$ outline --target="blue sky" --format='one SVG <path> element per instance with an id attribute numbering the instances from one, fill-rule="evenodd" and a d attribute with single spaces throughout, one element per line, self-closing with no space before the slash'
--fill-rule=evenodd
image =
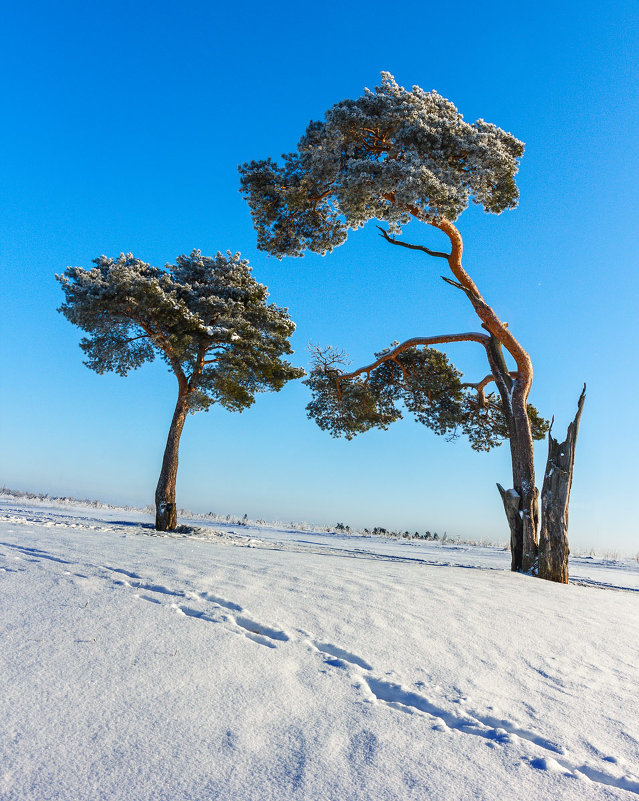
<path id="1" fill-rule="evenodd" d="M 476 320 L 462 296 L 439 280 L 440 264 L 382 243 L 373 227 L 356 232 L 334 254 L 278 261 L 258 252 L 248 210 L 238 191 L 237 163 L 291 151 L 310 119 L 319 119 L 330 105 L 378 83 L 380 69 L 392 72 L 400 84 L 435 89 L 454 102 L 468 120 L 484 117 L 527 142 L 519 177 L 520 208 L 496 217 L 472 208 L 458 220 L 465 242 L 465 265 L 488 300 L 532 355 L 535 372 L 532 400 L 563 435 L 585 380 L 589 388 L 578 447 L 571 512 L 571 541 L 576 546 L 639 551 L 639 532 L 634 506 L 637 489 L 638 301 L 639 8 L 635 1 L 588 2 L 494 4 L 354 3 L 305 6 L 301 4 L 29 3 L 5 8 L 0 36 L 3 125 L 0 131 L 1 408 L 2 442 L 0 481 L 10 487 L 141 504 L 151 503 L 175 396 L 175 380 L 159 362 L 124 379 L 93 374 L 82 365 L 78 332 L 56 312 L 62 296 L 53 276 L 69 265 L 89 266 L 93 257 L 128 251 L 159 266 L 192 249 L 242 251 L 277 304 L 288 306 L 298 327 L 294 340 L 297 364 L 307 365 L 307 341 L 343 346 L 358 366 L 394 339 L 476 328 Z M 332 439 L 305 418 L 306 389 L 299 381 L 237 416 L 220 409 L 188 418 L 182 442 L 177 503 L 192 509 L 279 519 L 416 529 L 503 540 L 508 536 L 495 482 L 509 483 L 509 454 L 505 446 L 487 455 L 473 453 L 463 440 L 449 444 L 410 420 L 348 442 Z M 482 357 L 469 343 L 448 351 L 471 381 L 485 375 Z M 411 225 L 405 236 L 436 247 L 437 233 Z M 539 445 L 538 471 L 542 473 L 546 446 Z"/>

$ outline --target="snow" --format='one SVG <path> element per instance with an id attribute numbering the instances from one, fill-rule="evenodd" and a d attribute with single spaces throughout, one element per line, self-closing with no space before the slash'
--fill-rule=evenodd
<path id="1" fill-rule="evenodd" d="M 639 563 L 629 560 L 572 559 L 570 586 L 558 585 L 509 572 L 510 554 L 499 549 L 310 532 L 287 528 L 179 521 L 196 527 L 161 537 L 153 532 L 150 515 L 138 511 L 67 506 L 8 498 L 0 501 L 0 676 L 0 800 L 7 801 L 147 800 L 312 801 L 511 799 L 636 799 L 639 794 L 639 722 L 636 689 L 639 684 Z"/>

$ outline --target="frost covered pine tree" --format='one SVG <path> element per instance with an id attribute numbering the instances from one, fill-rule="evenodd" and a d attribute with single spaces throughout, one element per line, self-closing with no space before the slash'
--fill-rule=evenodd
<path id="1" fill-rule="evenodd" d="M 382 73 L 382 84 L 358 99 L 341 101 L 327 111 L 323 121 L 311 121 L 296 150 L 284 156 L 281 164 L 268 159 L 241 165 L 241 188 L 249 203 L 260 248 L 278 257 L 303 255 L 306 250 L 324 254 L 345 242 L 348 232 L 374 220 L 387 224 L 380 234 L 390 246 L 413 249 L 449 267 L 450 273 L 442 279 L 465 296 L 478 318 L 482 331 L 417 337 L 377 353 L 373 364 L 345 373 L 343 355 L 331 349 L 316 349 L 314 370 L 307 381 L 314 395 L 307 412 L 320 426 L 335 435 L 351 437 L 374 426 L 384 428 L 401 416 L 399 402 L 438 434 L 453 435 L 462 430 L 477 450 L 487 450 L 506 438 L 510 443 L 513 488 L 506 490 L 499 486 L 511 532 L 512 568 L 562 582 L 568 581 L 567 517 L 576 434 L 584 398 L 582 394 L 566 448 L 559 447 L 554 458 L 552 444 L 547 474 L 561 485 L 544 482 L 542 509 L 544 513 L 539 541 L 539 494 L 535 484 L 533 440 L 542 438 L 550 427 L 528 403 L 533 374 L 531 359 L 509 328 L 489 305 L 462 264 L 463 241 L 455 222 L 471 200 L 495 215 L 517 205 L 518 193 L 515 178 L 524 147 L 514 136 L 481 119 L 469 125 L 453 104 L 438 93 L 400 87 L 389 73 Z M 459 372 L 431 345 L 473 341 L 485 350 L 488 374 L 475 383 L 463 383 Z M 444 252 L 397 238 L 412 220 L 445 233 L 450 246 Z M 498 395 L 485 391 L 494 382 Z M 514 360 L 513 370 L 507 363 L 507 354 Z"/>
<path id="2" fill-rule="evenodd" d="M 177 378 L 178 394 L 155 495 L 157 530 L 172 530 L 177 526 L 176 487 L 179 441 L 187 415 L 219 403 L 228 410 L 240 412 L 253 404 L 256 392 L 279 391 L 287 381 L 303 376 L 305 372 L 281 358 L 292 352 L 289 339 L 295 328 L 286 309 L 267 303 L 268 289 L 254 280 L 249 263 L 237 253 L 204 257 L 196 249 L 190 255 L 177 257 L 176 264 L 159 269 L 134 258 L 132 254 L 122 254 L 116 260 L 101 256 L 90 270 L 72 266 L 56 277 L 65 293 L 65 303 L 58 309 L 70 321 L 89 334 L 79 344 L 87 357 L 85 364 L 99 374 L 112 371 L 122 376 L 160 355 Z"/>

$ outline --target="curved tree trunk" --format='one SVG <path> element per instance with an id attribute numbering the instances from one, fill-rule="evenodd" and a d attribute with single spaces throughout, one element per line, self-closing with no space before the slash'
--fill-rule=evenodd
<path id="1" fill-rule="evenodd" d="M 570 427 L 566 442 L 559 445 L 550 437 L 549 442 L 550 450 L 542 497 L 543 517 L 543 552 L 540 557 L 539 528 L 539 491 L 535 485 L 534 448 L 527 401 L 533 378 L 532 362 L 529 355 L 510 332 L 508 324 L 500 320 L 481 295 L 477 287 L 462 265 L 463 240 L 455 225 L 444 218 L 428 219 L 416 207 L 408 206 L 405 210 L 416 218 L 444 232 L 451 242 L 451 253 L 438 252 L 397 240 L 382 231 L 384 238 L 392 244 L 420 250 L 432 256 L 445 258 L 456 280 L 443 279 L 466 294 L 490 339 L 485 345 L 492 376 L 500 394 L 508 431 L 512 465 L 513 488 L 506 490 L 498 484 L 511 532 L 511 569 L 558 581 L 567 581 L 567 534 L 568 506 L 574 459 L 574 451 L 584 394 L 580 400 L 578 413 Z M 504 358 L 504 347 L 516 362 L 517 372 L 511 375 Z M 390 203 L 395 203 L 394 193 L 383 195 Z M 345 376 L 351 377 L 363 371 L 358 370 Z"/>
<path id="2" fill-rule="evenodd" d="M 171 531 L 177 526 L 177 510 L 175 497 L 178 462 L 179 443 L 185 420 L 188 413 L 188 406 L 185 393 L 179 393 L 177 402 L 169 431 L 160 474 L 155 494 L 156 516 L 155 528 L 159 531 Z"/>
<path id="3" fill-rule="evenodd" d="M 578 402 L 577 414 L 568 428 L 566 440 L 560 443 L 548 434 L 549 450 L 542 492 L 542 521 L 539 546 L 539 576 L 545 579 L 568 584 L 568 563 L 569 551 L 567 534 L 568 528 L 568 510 L 574 465 L 576 443 L 585 396 L 585 384 Z"/>
<path id="4" fill-rule="evenodd" d="M 511 333 L 507 324 L 500 320 L 481 295 L 478 289 L 462 265 L 463 244 L 461 235 L 453 224 L 443 218 L 430 224 L 448 234 L 452 247 L 448 262 L 457 282 L 452 283 L 464 291 L 485 328 L 491 336 L 491 344 L 487 349 L 489 361 L 494 371 L 493 375 L 501 395 L 508 426 L 513 470 L 513 488 L 520 497 L 519 512 L 522 521 L 521 530 L 521 559 L 513 559 L 512 569 L 527 572 L 535 572 L 537 558 L 538 502 L 538 491 L 535 486 L 533 438 L 527 411 L 527 399 L 532 384 L 533 372 L 530 356 Z M 516 363 L 517 375 L 512 379 L 505 363 L 502 348 L 506 348 Z M 511 525 L 511 538 L 515 538 L 519 549 L 519 527 L 517 523 L 514 529 Z M 515 522 L 507 510 L 507 517 Z"/>

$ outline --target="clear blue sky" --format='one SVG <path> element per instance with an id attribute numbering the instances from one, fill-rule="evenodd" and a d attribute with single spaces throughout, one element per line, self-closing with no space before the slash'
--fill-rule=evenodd
<path id="1" fill-rule="evenodd" d="M 294 340 L 297 364 L 306 365 L 308 340 L 344 346 L 358 365 L 392 340 L 477 327 L 465 298 L 439 280 L 440 264 L 382 243 L 373 227 L 355 233 L 332 255 L 279 262 L 258 252 L 247 206 L 238 192 L 237 163 L 293 150 L 308 121 L 342 98 L 358 96 L 388 69 L 402 85 L 435 89 L 453 101 L 468 120 L 484 117 L 527 142 L 520 175 L 521 206 L 498 217 L 472 209 L 460 218 L 467 268 L 485 295 L 530 352 L 536 367 L 532 401 L 564 433 L 584 381 L 589 382 L 573 486 L 571 537 L 574 546 L 639 551 L 637 513 L 637 368 L 639 125 L 639 7 L 635 0 L 601 2 L 454 4 L 353 2 L 336 4 L 180 2 L 5 4 L 0 39 L 3 124 L 0 130 L 1 440 L 0 483 L 17 488 L 142 504 L 151 502 L 176 391 L 175 380 L 159 362 L 125 378 L 96 375 L 83 367 L 78 332 L 55 311 L 62 298 L 53 273 L 125 250 L 159 266 L 196 247 L 208 254 L 231 248 L 248 257 L 276 303 L 288 306 L 299 327 Z M 462 440 L 450 445 L 410 420 L 348 442 L 332 439 L 305 418 L 306 388 L 298 382 L 237 416 L 220 409 L 190 417 L 183 433 L 177 503 L 196 510 L 278 519 L 417 529 L 503 540 L 508 536 L 495 481 L 509 486 L 509 454 L 505 446 L 488 455 L 474 454 Z M 482 358 L 469 343 L 449 350 L 471 381 L 484 375 Z M 437 246 L 436 233 L 412 225 L 406 235 Z M 546 445 L 540 444 L 538 470 L 542 472 Z"/>

